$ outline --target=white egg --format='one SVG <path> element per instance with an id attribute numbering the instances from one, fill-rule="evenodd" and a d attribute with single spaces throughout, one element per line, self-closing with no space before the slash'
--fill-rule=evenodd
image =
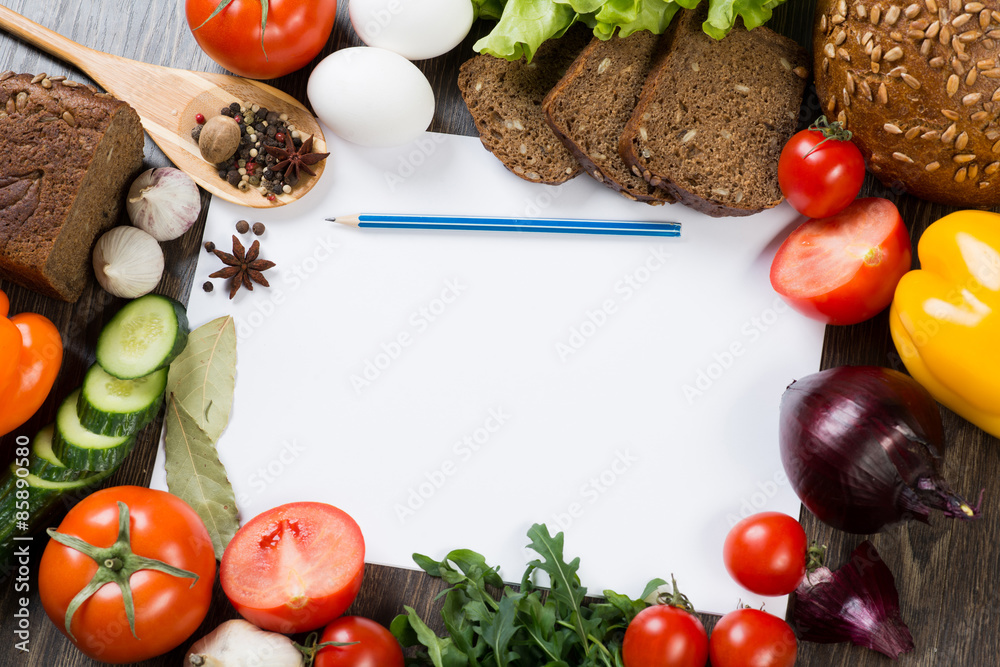
<path id="1" fill-rule="evenodd" d="M 355 31 L 365 44 L 395 51 L 412 61 L 436 57 L 449 51 L 460 43 L 469 32 L 473 22 L 473 3 L 468 0 L 349 0 L 349 18 Z"/>
<path id="2" fill-rule="evenodd" d="M 351 47 L 336 51 L 322 60 L 311 73 L 307 88 L 307 95 L 317 117 L 340 137 L 361 145 L 376 147 L 396 146 L 412 141 L 424 132 L 433 118 L 435 103 L 434 94 L 429 81 L 415 65 L 397 53 L 375 47 Z"/>

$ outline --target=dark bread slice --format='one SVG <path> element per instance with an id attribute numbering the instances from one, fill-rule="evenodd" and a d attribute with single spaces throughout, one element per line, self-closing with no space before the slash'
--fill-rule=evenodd
<path id="1" fill-rule="evenodd" d="M 546 41 L 535 54 L 531 62 L 506 60 L 485 54 L 475 56 L 460 66 L 458 86 L 478 130 L 483 145 L 511 171 L 525 180 L 549 184 L 562 183 L 579 174 L 580 165 L 547 124 L 541 105 L 545 96 L 557 82 L 589 39 L 590 32 L 583 26 L 575 26 L 560 38 Z"/>
<path id="2" fill-rule="evenodd" d="M 0 76 L 0 276 L 47 296 L 72 302 L 78 300 L 91 273 L 90 253 L 97 235 L 117 223 L 130 182 L 142 168 L 144 137 L 138 114 L 128 104 L 72 81 L 8 73 Z"/>
<path id="3" fill-rule="evenodd" d="M 777 182 L 777 163 L 783 146 L 796 130 L 802 98 L 808 76 L 808 56 L 806 50 L 790 39 L 761 26 L 749 32 L 739 24 L 719 42 L 702 32 L 705 10 L 683 10 L 674 19 L 678 24 L 667 54 L 652 71 L 635 110 L 622 135 L 619 148 L 624 161 L 651 184 L 666 187 L 685 205 L 712 216 L 749 215 L 779 204 L 783 198 Z"/>
<path id="4" fill-rule="evenodd" d="M 636 105 L 644 83 L 657 55 L 663 56 L 660 44 L 670 41 L 648 31 L 640 31 L 623 38 L 613 37 L 609 40 L 593 39 L 572 64 L 566 74 L 546 96 L 542 106 L 548 123 L 586 171 L 596 179 L 628 198 L 652 204 L 672 203 L 676 199 L 666 190 L 652 185 L 631 171 L 621 158 L 618 149 L 619 138 Z"/>

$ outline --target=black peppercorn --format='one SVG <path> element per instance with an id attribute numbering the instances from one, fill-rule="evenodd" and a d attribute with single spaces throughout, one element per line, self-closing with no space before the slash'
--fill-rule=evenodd
<path id="1" fill-rule="evenodd" d="M 199 141 L 202 128 L 202 125 L 196 125 L 191 132 L 191 136 L 194 141 L 197 142 Z"/>
<path id="2" fill-rule="evenodd" d="M 249 229 L 249 223 L 245 220 L 239 220 L 236 224 L 236 230 L 242 234 L 246 233 Z"/>
<path id="3" fill-rule="evenodd" d="M 252 227 L 253 233 L 258 236 L 262 235 L 265 230 L 265 225 L 260 222 L 255 222 Z"/>
<path id="4" fill-rule="evenodd" d="M 214 288 L 214 284 L 210 281 L 206 281 L 203 285 L 203 290 L 206 292 L 212 292 Z"/>
<path id="5" fill-rule="evenodd" d="M 228 171 L 226 175 L 226 180 L 234 187 L 238 186 L 239 182 L 243 179 L 237 170 L 233 169 Z"/>
<path id="6" fill-rule="evenodd" d="M 220 114 L 232 117 L 235 113 L 228 107 L 224 107 L 220 109 Z"/>
<path id="7" fill-rule="evenodd" d="M 241 107 L 240 103 L 234 102 L 229 105 L 229 109 L 233 115 L 240 112 L 241 108 Z"/>

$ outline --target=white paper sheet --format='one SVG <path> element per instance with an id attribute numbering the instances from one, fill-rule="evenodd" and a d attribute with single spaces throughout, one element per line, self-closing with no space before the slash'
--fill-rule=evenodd
<path id="1" fill-rule="evenodd" d="M 719 613 L 761 601 L 730 580 L 720 557 L 727 528 L 741 516 L 767 509 L 797 515 L 799 504 L 782 473 L 777 444 L 777 405 L 783 389 L 794 379 L 819 369 L 823 327 L 788 310 L 770 289 L 767 271 L 776 248 L 798 216 L 787 204 L 749 218 L 711 219 L 678 205 L 654 207 L 627 201 L 584 176 L 558 187 L 527 183 L 507 172 L 474 138 L 429 134 L 401 149 L 364 149 L 328 135 L 332 152 L 321 184 L 299 203 L 261 213 L 213 200 L 204 236 L 227 250 L 236 220 L 264 221 L 261 256 L 278 264 L 266 274 L 272 287 L 240 292 L 232 302 L 221 280 L 210 294 L 200 287 L 221 264 L 212 254 L 200 253 L 188 312 L 193 327 L 230 312 L 236 318 L 239 341 L 238 383 L 231 422 L 218 447 L 235 488 L 243 521 L 274 505 L 297 500 L 327 501 L 349 512 L 364 530 L 368 562 L 413 568 L 413 551 L 440 558 L 453 548 L 472 548 L 500 566 L 507 581 L 518 581 L 532 553 L 524 549 L 527 528 L 537 521 L 564 532 L 567 557 L 581 556 L 580 577 L 595 595 L 608 588 L 636 597 L 649 579 L 673 575 L 699 610 Z M 681 239 L 501 233 L 361 230 L 328 223 L 324 218 L 359 212 L 399 212 L 682 221 Z M 160 451 L 152 486 L 166 488 Z M 768 607 L 781 614 L 784 601 L 771 599 Z"/>

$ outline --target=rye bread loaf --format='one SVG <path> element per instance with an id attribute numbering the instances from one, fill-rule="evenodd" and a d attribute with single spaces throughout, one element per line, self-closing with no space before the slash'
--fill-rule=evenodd
<path id="1" fill-rule="evenodd" d="M 549 125 L 587 172 L 596 179 L 628 198 L 654 204 L 673 202 L 675 198 L 662 188 L 655 187 L 631 171 L 618 153 L 618 142 L 624 128 L 631 115 L 655 57 L 659 54 L 660 36 L 647 31 L 640 31 L 623 38 L 613 37 L 607 41 L 594 37 L 543 101 L 543 110 Z"/>
<path id="2" fill-rule="evenodd" d="M 667 188 L 684 204 L 712 216 L 749 215 L 779 204 L 783 198 L 777 182 L 777 165 L 781 150 L 796 129 L 808 72 L 808 53 L 794 41 L 761 26 L 749 32 L 739 24 L 719 42 L 702 32 L 706 9 L 681 11 L 675 17 L 676 29 L 667 54 L 651 72 L 635 110 L 622 135 L 618 150 L 627 164 L 652 184 Z"/>
<path id="3" fill-rule="evenodd" d="M 909 193 L 926 200 L 962 207 L 994 207 L 1000 205 L 1000 46 L 1000 1 L 988 0 L 981 2 L 846 2 L 842 0 L 821 0 L 816 4 L 813 40 L 816 87 L 823 113 L 831 120 L 840 119 L 851 132 L 872 173 L 889 187 L 903 187 Z"/>
<path id="4" fill-rule="evenodd" d="M 72 302 L 78 300 L 91 272 L 90 253 L 97 235 L 117 223 L 128 187 L 142 167 L 144 138 L 139 116 L 128 104 L 61 77 L 6 73 L 0 76 L 0 277 L 50 297 Z"/>
<path id="5" fill-rule="evenodd" d="M 510 61 L 487 54 L 477 55 L 461 65 L 458 78 L 459 89 L 475 123 L 484 147 L 491 152 L 511 171 L 525 180 L 548 184 L 563 183 L 581 172 L 580 164 L 554 133 L 546 121 L 542 108 L 542 101 L 590 39 L 589 31 L 581 26 L 574 26 L 562 38 L 545 41 L 528 64 L 525 59 Z"/>

